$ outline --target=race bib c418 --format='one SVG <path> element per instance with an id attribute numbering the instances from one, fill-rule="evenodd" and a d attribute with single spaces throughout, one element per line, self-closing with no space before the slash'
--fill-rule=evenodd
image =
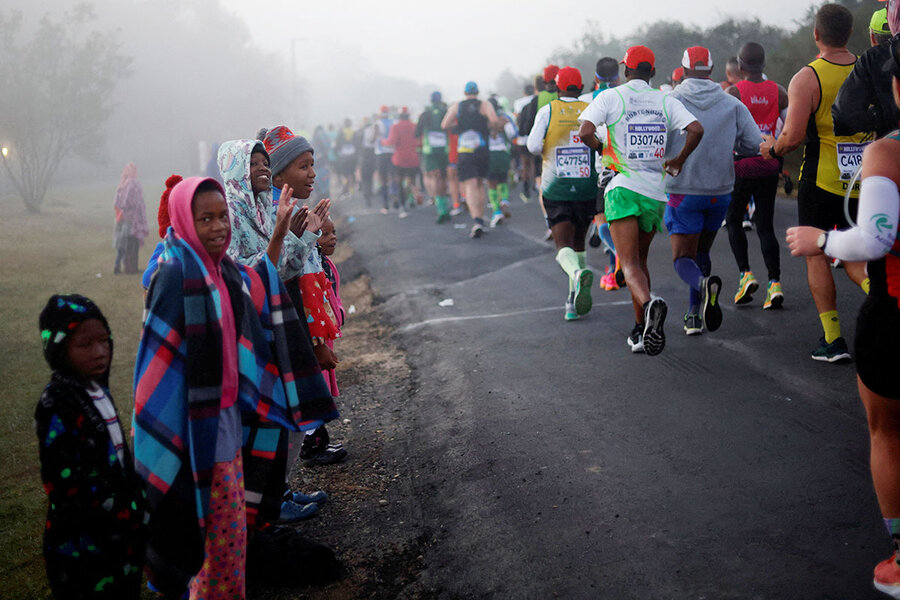
<path id="1" fill-rule="evenodd" d="M 432 148 L 442 148 L 446 147 L 447 143 L 447 137 L 446 133 L 439 131 L 429 131 L 427 137 L 428 141 L 428 145 Z"/>
<path id="2" fill-rule="evenodd" d="M 843 143 L 839 142 L 837 145 L 837 164 L 841 181 L 847 181 L 851 180 L 858 167 L 860 166 L 864 149 L 871 142 L 859 143 Z"/>
<path id="3" fill-rule="evenodd" d="M 630 160 L 662 160 L 665 155 L 667 136 L 667 131 L 664 123 L 632 123 L 627 125 L 626 142 L 626 158 Z"/>
<path id="4" fill-rule="evenodd" d="M 589 178 L 591 175 L 590 154 L 591 150 L 587 146 L 581 145 L 579 146 L 562 146 L 556 148 L 555 163 L 557 176 L 561 178 Z"/>

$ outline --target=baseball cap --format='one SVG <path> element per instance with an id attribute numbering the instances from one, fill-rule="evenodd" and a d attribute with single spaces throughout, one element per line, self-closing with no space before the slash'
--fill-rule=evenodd
<path id="1" fill-rule="evenodd" d="M 672 81 L 677 83 L 682 81 L 684 78 L 684 67 L 679 67 L 674 69 L 671 75 Z"/>
<path id="2" fill-rule="evenodd" d="M 699 71 L 711 71 L 713 66 L 710 49 L 700 46 L 694 46 L 686 49 L 684 52 L 681 63 L 684 68 Z"/>
<path id="3" fill-rule="evenodd" d="M 430 97 L 431 102 L 434 103 L 441 102 L 442 98 L 440 91 L 433 91 Z"/>
<path id="4" fill-rule="evenodd" d="M 464 94 L 476 94 L 479 92 L 477 84 L 473 81 L 470 81 L 465 84 Z"/>
<path id="5" fill-rule="evenodd" d="M 890 35 L 890 29 L 887 18 L 887 8 L 882 8 L 882 9 L 874 11 L 870 20 L 869 28 L 872 33 L 883 35 Z"/>
<path id="6" fill-rule="evenodd" d="M 558 71 L 555 77 L 557 88 L 562 91 L 566 91 L 570 88 L 578 89 L 582 87 L 582 78 L 579 70 L 570 66 L 566 66 Z"/>
<path id="7" fill-rule="evenodd" d="M 399 114 L 404 115 L 404 114 L 407 115 L 409 114 L 409 108 L 406 106 L 401 106 L 399 112 Z"/>
<path id="8" fill-rule="evenodd" d="M 559 71 L 560 70 L 558 66 L 553 64 L 551 64 L 544 68 L 543 73 L 543 80 L 548 83 L 555 80 L 555 78 Z"/>
<path id="9" fill-rule="evenodd" d="M 619 63 L 622 64 L 631 69 L 638 69 L 641 63 L 648 63 L 652 69 L 655 64 L 655 57 L 653 53 L 648 47 L 642 45 L 639 45 L 628 48 L 624 57 Z"/>
<path id="10" fill-rule="evenodd" d="M 385 114 L 389 113 L 389 107 L 385 105 L 382 105 L 380 108 L 380 112 L 381 114 Z"/>

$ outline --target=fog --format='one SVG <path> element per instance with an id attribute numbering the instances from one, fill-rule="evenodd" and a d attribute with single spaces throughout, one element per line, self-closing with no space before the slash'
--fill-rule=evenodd
<path id="1" fill-rule="evenodd" d="M 261 4 L 231 0 L 92 0 L 96 18 L 88 27 L 119 40 L 121 54 L 131 59 L 130 74 L 119 81 L 113 96 L 115 107 L 102 133 L 105 142 L 65 161 L 57 179 L 70 182 L 80 176 L 115 179 L 125 162 L 135 161 L 143 177 L 164 177 L 169 173 L 196 174 L 204 168 L 204 149 L 216 142 L 255 135 L 258 128 L 286 124 L 296 131 L 310 133 L 316 125 L 375 113 L 382 104 L 421 108 L 432 90 L 441 90 L 447 100 L 457 100 L 467 79 L 476 79 L 483 91 L 512 95 L 562 49 L 570 49 L 586 31 L 599 30 L 618 35 L 643 25 L 608 2 L 477 2 L 462 0 L 447 3 L 398 1 L 377 3 L 349 2 L 284 2 L 276 0 Z M 726 16 L 713 0 L 678 3 L 650 0 L 642 5 L 643 16 L 654 11 L 651 21 L 686 14 L 689 22 L 706 25 Z M 72 2 L 4 0 L 0 11 L 22 10 L 26 28 L 46 13 L 57 16 L 74 7 Z M 786 8 L 771 0 L 761 0 L 754 5 L 754 15 L 788 27 L 807 10 L 811 3 L 797 2 Z"/>

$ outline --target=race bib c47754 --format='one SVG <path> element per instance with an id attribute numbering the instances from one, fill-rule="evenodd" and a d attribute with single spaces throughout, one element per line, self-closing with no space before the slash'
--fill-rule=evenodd
<path id="1" fill-rule="evenodd" d="M 837 145 L 837 164 L 840 175 L 840 179 L 844 181 L 850 181 L 861 163 L 863 151 L 869 142 L 861 143 L 845 143 L 839 142 Z"/>
<path id="2" fill-rule="evenodd" d="M 667 136 L 667 131 L 664 123 L 631 123 L 627 125 L 626 142 L 626 158 L 630 160 L 662 160 L 665 155 Z"/>
<path id="3" fill-rule="evenodd" d="M 581 145 L 579 146 L 562 146 L 556 148 L 555 163 L 557 176 L 561 178 L 587 178 L 591 176 L 590 155 L 591 150 L 587 146 Z"/>

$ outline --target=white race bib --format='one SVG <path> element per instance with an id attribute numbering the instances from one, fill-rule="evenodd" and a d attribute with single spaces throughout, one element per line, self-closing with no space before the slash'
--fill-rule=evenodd
<path id="1" fill-rule="evenodd" d="M 489 150 L 497 152 L 504 152 L 509 151 L 505 139 L 501 136 L 497 135 L 491 137 L 489 141 Z"/>
<path id="2" fill-rule="evenodd" d="M 840 179 L 844 181 L 850 181 L 857 169 L 861 164 L 863 151 L 870 142 L 860 143 L 843 143 L 839 142 L 837 145 L 837 164 L 840 175 Z"/>
<path id="3" fill-rule="evenodd" d="M 626 159 L 631 160 L 662 160 L 665 155 L 667 136 L 667 131 L 664 123 L 632 123 L 627 125 L 626 142 Z"/>
<path id="4" fill-rule="evenodd" d="M 468 130 L 459 135 L 458 148 L 461 150 L 473 151 L 483 145 L 482 136 L 476 131 L 472 130 Z"/>
<path id="5" fill-rule="evenodd" d="M 346 157 L 351 156 L 355 154 L 355 147 L 351 144 L 346 144 L 341 147 L 340 152 L 340 156 Z"/>
<path id="6" fill-rule="evenodd" d="M 581 145 L 579 146 L 564 146 L 556 148 L 555 164 L 556 168 L 557 176 L 561 178 L 589 178 L 591 174 L 590 161 L 590 150 L 587 146 Z"/>
<path id="7" fill-rule="evenodd" d="M 447 146 L 447 137 L 446 133 L 439 131 L 429 131 L 427 134 L 428 145 L 432 148 L 443 148 Z"/>

